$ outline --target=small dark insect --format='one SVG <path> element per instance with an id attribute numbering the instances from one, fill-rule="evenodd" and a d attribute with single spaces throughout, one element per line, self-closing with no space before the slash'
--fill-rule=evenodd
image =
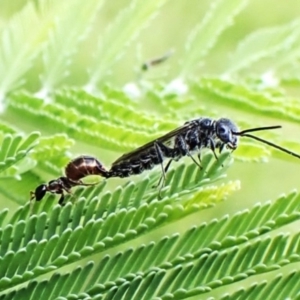
<path id="1" fill-rule="evenodd" d="M 216 152 L 217 148 L 220 154 L 224 148 L 235 150 L 238 145 L 238 136 L 245 137 L 254 139 L 300 159 L 298 154 L 284 148 L 273 143 L 250 134 L 250 132 L 277 129 L 282 127 L 279 126 L 260 127 L 239 131 L 237 127 L 231 120 L 224 118 L 217 120 L 203 117 L 198 119 L 192 120 L 187 122 L 182 126 L 153 141 L 150 142 L 130 152 L 123 155 L 114 162 L 109 170 L 103 174 L 106 178 L 113 177 L 126 177 L 142 173 L 143 171 L 152 169 L 156 165 L 161 164 L 162 174 L 158 184 L 162 183 L 160 190 L 163 186 L 165 181 L 167 171 L 172 161 L 177 161 L 183 157 L 188 155 L 201 169 L 201 159 L 200 154 L 202 149 L 206 148 L 211 149 L 216 159 L 218 159 Z M 164 168 L 163 161 L 168 158 L 169 160 Z M 198 153 L 198 162 L 192 155 Z"/>
<path id="2" fill-rule="evenodd" d="M 32 190 L 30 193 L 31 197 L 30 200 L 36 199 L 34 200 L 38 201 L 42 200 L 46 193 L 47 192 L 49 192 L 55 194 L 60 194 L 61 196 L 58 203 L 63 206 L 64 198 L 64 192 L 71 193 L 71 188 L 74 186 L 81 185 L 81 183 L 78 183 L 70 180 L 66 177 L 60 177 L 57 179 L 49 181 L 47 184 L 42 184 L 37 187 L 34 192 Z"/>
<path id="3" fill-rule="evenodd" d="M 65 169 L 65 175 L 67 176 L 60 177 L 57 179 L 49 181 L 47 184 L 42 184 L 38 186 L 35 190 L 30 192 L 31 197 L 30 200 L 36 199 L 36 201 L 40 201 L 45 195 L 47 191 L 54 194 L 60 194 L 61 196 L 58 203 L 62 206 L 64 200 L 65 192 L 71 193 L 71 188 L 75 186 L 90 186 L 95 184 L 89 184 L 83 183 L 81 179 L 89 175 L 98 175 L 106 177 L 106 171 L 103 166 L 96 158 L 89 156 L 82 155 L 69 162 Z"/>
<path id="4" fill-rule="evenodd" d="M 167 60 L 167 59 L 173 55 L 174 51 L 172 50 L 169 51 L 163 55 L 163 56 L 152 59 L 143 63 L 141 69 L 144 71 L 146 71 L 153 67 L 162 63 Z"/>

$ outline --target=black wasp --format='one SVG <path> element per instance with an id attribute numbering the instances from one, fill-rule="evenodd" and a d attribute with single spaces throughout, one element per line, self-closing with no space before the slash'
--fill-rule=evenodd
<path id="1" fill-rule="evenodd" d="M 221 153 L 224 148 L 235 150 L 238 145 L 238 136 L 245 137 L 254 139 L 300 159 L 299 155 L 273 143 L 250 134 L 250 132 L 277 129 L 282 127 L 279 126 L 260 127 L 239 131 L 237 127 L 231 120 L 224 118 L 217 120 L 203 117 L 198 119 L 192 120 L 187 122 L 182 126 L 153 141 L 150 142 L 130 152 L 123 155 L 114 162 L 109 170 L 103 173 L 103 177 L 126 177 L 141 173 L 145 170 L 150 170 L 156 165 L 160 164 L 162 169 L 162 176 L 159 182 L 165 181 L 165 175 L 172 161 L 177 161 L 185 156 L 190 157 L 201 169 L 201 159 L 200 154 L 202 149 L 206 148 L 211 149 L 217 160 L 216 149 Z M 170 159 L 164 168 L 163 164 L 164 159 Z M 199 162 L 191 155 L 197 153 Z"/>
<path id="2" fill-rule="evenodd" d="M 54 194 L 60 194 L 61 196 L 58 203 L 63 206 L 64 196 L 64 192 L 71 193 L 71 188 L 77 186 L 89 186 L 95 184 L 88 184 L 84 183 L 81 179 L 89 175 L 98 175 L 105 176 L 106 171 L 100 162 L 95 158 L 90 156 L 82 155 L 69 162 L 65 169 L 65 176 L 60 177 L 57 179 L 49 181 L 47 184 L 42 184 L 37 187 L 34 192 L 32 191 L 30 192 L 31 196 L 31 200 L 36 199 L 36 201 L 40 201 L 45 195 L 47 191 Z"/>

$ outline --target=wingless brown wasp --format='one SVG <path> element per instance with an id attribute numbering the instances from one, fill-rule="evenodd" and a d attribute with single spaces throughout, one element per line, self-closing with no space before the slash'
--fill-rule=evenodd
<path id="1" fill-rule="evenodd" d="M 214 120 L 210 118 L 203 117 L 198 119 L 192 120 L 187 122 L 182 126 L 157 139 L 150 142 L 130 152 L 123 155 L 115 161 L 107 172 L 103 172 L 102 176 L 107 178 L 112 177 L 126 177 L 142 173 L 143 171 L 152 169 L 156 165 L 161 165 L 162 175 L 158 185 L 162 182 L 160 191 L 163 186 L 165 181 L 167 171 L 172 161 L 177 161 L 186 155 L 191 158 L 195 164 L 201 168 L 201 159 L 200 154 L 202 149 L 206 148 L 211 149 L 217 160 L 216 149 L 221 153 L 224 148 L 235 150 L 238 145 L 238 136 L 251 138 L 266 144 L 295 157 L 300 158 L 298 154 L 284 148 L 273 143 L 250 134 L 250 132 L 277 129 L 282 127 L 279 126 L 260 127 L 239 131 L 237 127 L 231 120 L 224 118 L 218 120 Z M 170 159 L 164 168 L 163 161 L 166 159 Z M 197 153 L 199 162 L 191 155 Z"/>
<path id="2" fill-rule="evenodd" d="M 36 201 L 40 201 L 45 195 L 47 191 L 54 194 L 60 194 L 61 196 L 58 203 L 61 205 L 63 205 L 65 193 L 71 193 L 71 188 L 77 186 L 90 186 L 95 184 L 90 184 L 84 183 L 81 179 L 89 175 L 100 175 L 105 177 L 106 171 L 103 167 L 101 163 L 95 158 L 91 156 L 82 155 L 69 162 L 65 169 L 65 176 L 60 177 L 57 179 L 49 181 L 47 184 L 42 184 L 38 186 L 35 190 L 30 192 L 31 196 L 31 200 L 36 199 Z"/>

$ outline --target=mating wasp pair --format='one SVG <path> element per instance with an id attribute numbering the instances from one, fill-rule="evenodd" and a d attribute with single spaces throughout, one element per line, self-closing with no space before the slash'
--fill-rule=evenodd
<path id="1" fill-rule="evenodd" d="M 31 192 L 31 199 L 35 198 L 38 202 L 45 196 L 46 192 L 60 194 L 59 204 L 63 205 L 64 196 L 64 192 L 70 193 L 70 189 L 75 186 L 87 186 L 91 184 L 82 183 L 81 178 L 90 175 L 98 175 L 106 178 L 117 177 L 128 177 L 132 175 L 136 175 L 152 168 L 157 165 L 161 165 L 162 173 L 161 179 L 159 180 L 160 190 L 163 186 L 166 178 L 166 174 L 172 162 L 180 160 L 182 157 L 189 156 L 201 169 L 201 151 L 206 148 L 211 150 L 217 160 L 217 149 L 220 154 L 225 147 L 233 151 L 238 147 L 238 137 L 246 137 L 254 139 L 295 157 L 300 158 L 300 155 L 273 143 L 258 137 L 251 134 L 252 132 L 282 128 L 279 126 L 258 127 L 239 131 L 237 127 L 231 120 L 224 118 L 217 120 L 204 117 L 186 122 L 183 126 L 179 127 L 163 136 L 119 157 L 116 161 L 112 163 L 111 168 L 107 170 L 96 158 L 89 156 L 80 156 L 69 163 L 65 169 L 65 176 L 41 185 L 36 188 L 35 192 Z M 198 161 L 192 156 L 196 153 L 198 157 Z M 163 162 L 167 159 L 169 159 L 165 167 Z"/>

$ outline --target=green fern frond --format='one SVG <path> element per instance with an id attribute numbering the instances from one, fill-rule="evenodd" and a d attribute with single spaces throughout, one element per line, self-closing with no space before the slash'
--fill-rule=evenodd
<path id="1" fill-rule="evenodd" d="M 70 160 L 70 156 L 69 152 L 70 148 L 74 145 L 74 140 L 70 138 L 64 134 L 56 134 L 48 137 L 44 137 L 39 139 L 39 144 L 35 148 L 31 155 L 31 157 L 37 161 L 37 168 L 43 170 L 43 171 L 57 176 L 61 175 L 62 169 Z"/>
<path id="2" fill-rule="evenodd" d="M 229 1 L 219 0 L 211 3 L 211 5 L 208 11 L 205 15 L 203 19 L 199 24 L 192 32 L 187 39 L 185 60 L 184 60 L 182 68 L 183 75 L 187 75 L 194 67 L 199 65 L 199 64 L 218 40 L 219 36 L 228 27 L 233 24 L 233 20 L 247 4 L 248 0 L 241 1 L 233 0 Z"/>
<path id="3" fill-rule="evenodd" d="M 44 94 L 52 90 L 56 86 L 69 74 L 70 62 L 78 46 L 79 42 L 83 40 L 87 33 L 91 29 L 91 25 L 103 1 L 90 1 L 83 6 L 81 1 L 72 1 L 71 6 L 69 2 L 61 2 L 56 11 L 56 16 L 54 25 L 49 33 L 48 46 L 43 48 L 42 56 L 45 70 L 41 75 L 42 83 L 41 93 Z M 72 22 L 75 13 L 76 14 L 77 22 Z"/>
<path id="4" fill-rule="evenodd" d="M 36 174 L 31 171 L 27 171 L 29 172 L 22 173 L 22 180 L 16 180 L 16 178 L 11 176 L 9 177 L 5 177 L 1 178 L 0 185 L 0 191 L 1 197 L 5 196 L 7 203 L 11 202 L 15 202 L 19 205 L 23 205 L 24 203 L 28 202 L 30 198 L 29 191 L 34 189 L 41 180 Z M 28 163 L 28 169 L 36 166 L 36 160 L 32 165 Z M 33 162 L 30 159 L 29 162 Z M 27 162 L 25 158 L 26 164 Z"/>
<path id="5" fill-rule="evenodd" d="M 74 108 L 70 109 L 67 105 L 65 106 L 60 103 L 53 103 L 45 104 L 42 100 L 32 96 L 23 94 L 14 94 L 10 100 L 10 109 L 18 115 L 22 114 L 27 120 L 33 124 L 38 124 L 43 129 L 42 124 L 45 124 L 48 130 L 62 130 L 71 137 L 78 139 L 87 143 L 92 143 L 93 146 L 97 146 L 111 150 L 127 151 L 133 149 L 139 145 L 136 141 L 140 143 L 144 143 L 157 138 L 157 131 L 153 130 L 146 132 L 146 127 L 141 127 L 139 131 L 133 131 L 133 127 L 138 128 L 139 121 L 143 121 L 150 118 L 143 113 L 138 117 L 134 119 L 129 119 L 132 114 L 126 115 L 126 111 L 122 110 L 122 105 L 119 109 L 122 115 L 128 117 L 128 122 L 136 124 L 129 126 L 125 126 L 119 122 L 115 122 L 115 118 L 112 119 L 102 120 L 100 124 L 98 118 L 94 118 L 84 111 L 77 110 Z M 171 120 L 161 124 L 162 128 L 170 127 Z M 108 105 L 113 106 L 113 104 Z"/>
<path id="6" fill-rule="evenodd" d="M 155 265 L 159 265 L 161 257 L 165 257 L 170 250 L 170 245 L 176 241 L 176 235 L 169 239 L 165 238 L 164 243 L 160 243 L 156 245 L 150 244 L 139 249 L 134 253 L 130 249 L 123 253 L 122 258 L 120 253 L 112 258 L 108 257 L 104 258 L 99 264 L 91 280 L 87 285 L 88 286 L 92 283 L 94 287 L 85 292 L 90 296 L 109 293 L 114 289 L 121 291 L 120 295 L 126 295 L 125 291 L 139 279 L 141 284 L 146 286 L 149 277 L 155 275 L 160 277 L 160 281 L 156 283 L 155 287 L 151 287 L 153 293 L 151 299 L 155 296 L 159 299 L 184 299 L 189 297 L 206 293 L 216 288 L 242 280 L 255 274 L 269 272 L 279 267 L 280 264 L 284 265 L 298 261 L 297 255 L 291 252 L 289 259 L 283 254 L 285 242 L 288 242 L 287 237 L 279 235 L 272 242 L 272 253 L 267 253 L 262 260 L 260 251 L 266 247 L 271 247 L 270 239 L 264 239 L 252 244 L 247 244 L 239 248 L 235 247 L 225 251 L 212 251 L 195 258 L 193 263 L 188 261 L 192 256 L 191 252 L 186 254 L 187 259 L 182 258 L 174 261 L 174 264 L 166 262 L 163 263 L 161 268 L 157 266 L 153 267 L 148 266 L 151 262 Z M 112 277 L 119 271 L 125 271 L 127 275 L 114 281 Z M 249 257 L 254 257 L 251 267 L 245 263 L 245 254 Z M 299 240 L 299 236 L 292 240 L 292 245 Z M 150 271 L 144 273 L 140 271 L 144 267 Z M 127 282 L 127 287 L 124 292 L 122 289 L 125 282 Z M 137 257 L 148 259 L 136 260 Z M 274 258 L 273 253 L 279 257 Z M 123 266 L 117 271 L 118 266 Z M 223 274 L 228 274 L 223 278 Z M 184 248 L 188 248 L 187 244 Z M 282 259 L 281 263 L 278 259 Z M 135 269 L 139 270 L 137 273 Z"/>
<path id="7" fill-rule="evenodd" d="M 279 274 L 275 279 L 269 281 L 265 280 L 257 283 L 252 284 L 249 288 L 242 288 L 230 294 L 228 293 L 217 299 L 222 300 L 237 300 L 263 299 L 269 300 L 276 299 L 298 299 L 299 295 L 299 289 L 297 288 L 297 284 L 299 281 L 300 275 L 299 271 L 294 271 L 286 275 Z"/>
<path id="8" fill-rule="evenodd" d="M 226 80 L 218 78 L 202 78 L 197 82 L 195 84 L 195 88 L 210 95 L 214 95 L 214 101 L 222 101 L 226 100 L 226 104 L 238 107 L 241 110 L 249 111 L 250 109 L 252 113 L 264 113 L 268 112 L 275 116 L 274 114 L 277 113 L 277 117 L 285 114 L 281 113 L 282 108 L 275 105 L 281 99 L 277 99 L 261 91 L 256 91 L 252 90 L 248 87 L 239 83 L 235 85 L 235 82 L 231 80 Z"/>
<path id="9" fill-rule="evenodd" d="M 247 111 L 258 115 L 267 114 L 280 120 L 285 120 L 293 122 L 299 122 L 299 115 L 300 109 L 299 102 L 294 99 L 286 97 L 280 96 L 273 95 L 266 91 L 258 91 L 244 84 L 239 83 L 232 80 L 228 80 L 217 78 L 202 78 L 197 82 L 195 84 L 195 88 L 211 96 L 213 96 L 212 101 L 219 103 L 226 101 L 226 105 L 236 107 L 242 111 Z"/>
<path id="10" fill-rule="evenodd" d="M 7 134 L 2 137 L 2 144 L 0 153 L 1 161 L 0 166 L 1 174 L 0 193 L 15 202 L 21 204 L 28 200 L 29 189 L 33 189 L 41 179 L 36 175 L 41 171 L 57 176 L 62 173 L 62 169 L 70 159 L 66 153 L 73 144 L 73 140 L 69 139 L 67 136 L 59 134 L 45 138 L 39 138 L 40 134 L 39 132 L 33 132 L 25 138 L 20 134 Z M 22 175 L 22 181 L 20 181 L 20 175 Z"/>
<path id="11" fill-rule="evenodd" d="M 66 275 L 54 274 L 50 281 L 46 281 L 39 282 L 35 281 L 31 282 L 28 289 L 21 289 L 16 292 L 10 299 L 21 299 L 22 297 L 26 299 L 31 296 L 36 297 L 44 297 L 50 299 L 62 299 L 61 296 L 63 295 L 74 294 L 78 293 L 78 286 L 80 286 L 80 283 L 84 281 L 90 269 L 93 265 L 93 263 L 89 263 L 84 268 L 78 267 L 70 276 Z"/>
<path id="12" fill-rule="evenodd" d="M 74 144 L 74 140 L 70 139 L 67 135 L 63 134 L 57 134 L 47 137 L 41 137 L 39 140 L 39 144 L 36 146 L 32 155 L 35 159 L 40 160 L 41 160 L 52 157 L 61 155 L 63 153 L 67 150 L 69 150 Z"/>
<path id="13" fill-rule="evenodd" d="M 17 133 L 17 131 L 11 124 L 4 122 L 0 122 L 0 129 L 1 135 L 4 134 L 13 134 Z"/>
<path id="14" fill-rule="evenodd" d="M 253 68 L 253 65 L 261 60 L 273 58 L 270 63 L 272 71 L 275 71 L 284 64 L 295 61 L 298 56 L 299 51 L 298 42 L 300 33 L 299 26 L 300 21 L 296 19 L 286 24 L 279 26 L 264 29 L 260 29 L 256 32 L 252 33 L 240 42 L 232 56 L 234 63 L 231 60 L 226 72 L 229 73 L 234 73 Z M 280 72 L 275 76 L 281 77 Z"/>
<path id="15" fill-rule="evenodd" d="M 123 299 L 135 285 L 137 291 L 150 294 L 161 299 L 168 299 L 172 295 L 177 299 L 184 299 L 194 295 L 206 293 L 218 287 L 242 280 L 255 274 L 268 272 L 285 265 L 299 261 L 298 249 L 299 241 L 299 233 L 292 237 L 280 233 L 273 238 L 262 236 L 268 231 L 277 229 L 299 219 L 299 194 L 293 193 L 285 197 L 281 197 L 277 201 L 255 206 L 249 211 L 240 212 L 231 217 L 226 216 L 219 220 L 214 220 L 208 224 L 204 223 L 192 228 L 181 236 L 177 234 L 163 238 L 156 243 L 151 243 L 134 249 L 130 248 L 114 256 L 105 256 L 96 267 L 89 263 L 83 269 L 79 268 L 67 275 L 54 275 L 48 284 L 38 283 L 32 284 L 27 287 L 31 294 L 37 286 L 47 289 L 52 286 L 51 282 L 57 282 L 61 280 L 71 280 L 80 276 L 82 283 L 76 292 L 91 297 L 101 294 L 103 296 L 113 292 L 118 293 L 118 299 Z M 96 229 L 94 222 L 88 221 L 84 229 L 80 227 L 80 215 L 74 211 L 71 227 L 59 228 L 59 237 L 52 218 L 59 220 L 58 210 L 54 209 L 49 220 L 47 232 L 45 237 L 46 214 L 32 216 L 27 224 L 20 219 L 26 216 L 19 211 L 19 219 L 15 236 L 12 235 L 12 225 L 8 224 L 2 235 L 8 240 L 8 236 L 12 236 L 11 245 L 1 242 L 1 249 L 17 249 L 22 243 L 27 251 L 21 251 L 24 262 L 19 271 L 13 261 L 17 258 L 19 254 L 4 256 L 8 266 L 1 271 L 7 275 L 5 281 L 2 280 L 2 289 L 10 281 L 8 275 L 13 276 L 11 280 L 19 280 L 14 274 L 23 274 L 24 279 L 28 279 L 32 271 L 27 267 L 36 265 L 39 260 L 40 267 L 32 269 L 35 275 L 50 271 L 55 267 L 81 259 L 94 248 L 99 250 L 100 243 L 96 241 L 95 235 L 87 235 L 87 232 L 98 232 L 101 227 L 101 221 Z M 67 289 L 60 292 L 60 296 L 67 296 L 71 289 Z M 71 206 L 67 205 L 68 214 L 62 212 L 65 217 L 71 215 Z M 155 278 L 161 279 L 152 286 L 148 287 Z M 84 211 L 81 204 L 75 210 Z M 39 243 L 29 241 L 33 236 Z M 53 262 L 53 266 L 49 265 L 49 257 Z M 72 256 L 67 255 L 73 247 Z M 132 299 L 141 299 L 136 295 Z M 23 238 L 23 231 L 27 232 Z M 252 258 L 247 260 L 244 256 Z M 87 241 L 92 241 L 94 246 Z M 40 260 L 36 255 L 41 255 Z M 47 258 L 43 253 L 47 253 Z"/>
<path id="16" fill-rule="evenodd" d="M 159 9 L 167 0 L 162 0 L 146 3 L 140 0 L 135 0 L 130 2 L 129 6 L 121 10 L 114 20 L 110 22 L 105 31 L 100 37 L 95 51 L 93 64 L 90 66 L 89 71 L 90 78 L 87 84 L 87 90 L 94 90 L 99 81 L 107 72 L 115 62 L 118 59 L 123 55 L 126 48 L 137 36 L 140 32 L 159 11 Z"/>
<path id="17" fill-rule="evenodd" d="M 239 213 L 229 219 L 227 216 L 218 221 L 214 220 L 209 224 L 203 224 L 188 231 L 181 237 L 178 235 L 164 238 L 157 243 L 151 243 L 146 246 L 142 246 L 135 250 L 129 249 L 112 257 L 107 256 L 100 262 L 98 267 L 88 285 L 95 285 L 99 282 L 110 282 L 106 289 L 110 289 L 113 281 L 117 285 L 125 281 L 134 280 L 134 273 L 137 276 L 145 276 L 153 270 L 162 269 L 168 270 L 172 269 L 176 270 L 183 264 L 187 265 L 205 255 L 230 248 L 242 244 L 263 234 L 268 230 L 270 219 L 268 215 L 272 215 L 276 211 L 280 220 L 279 212 L 280 213 L 279 207 L 285 205 L 288 200 L 292 206 L 297 204 L 297 206 L 295 218 L 291 218 L 288 222 L 292 222 L 299 218 L 298 206 L 299 195 L 292 194 L 285 198 L 279 199 L 274 203 L 260 207 L 258 211 L 256 206 L 249 212 Z M 274 218 L 273 229 L 283 226 L 285 222 L 275 225 L 276 222 Z M 256 227 L 255 219 L 253 223 L 253 216 L 262 222 Z M 104 286 L 98 286 L 98 292 L 104 292 Z M 138 262 L 135 260 L 138 256 L 142 259 Z M 244 213 L 248 214 L 246 220 Z M 261 219 L 262 214 L 266 217 Z M 161 261 L 162 257 L 166 260 Z M 243 220 L 242 224 L 239 222 Z"/>
<path id="18" fill-rule="evenodd" d="M 35 7 L 32 2 L 28 2 L 21 11 L 16 14 L 5 27 L 0 31 L 1 44 L 6 46 L 0 48 L 0 71 L 1 69 L 0 78 L 0 95 L 1 101 L 6 93 L 22 83 L 22 78 L 26 72 L 30 69 L 33 59 L 40 53 L 43 43 L 43 37 L 44 24 L 42 24 Z M 30 31 L 30 37 L 28 34 Z"/>
<path id="19" fill-rule="evenodd" d="M 254 161 L 265 161 L 270 157 L 271 153 L 271 149 L 261 145 L 262 144 L 255 144 L 251 142 L 246 142 L 242 139 L 238 148 L 234 153 L 234 158 L 243 161 L 253 162 Z"/>
<path id="20" fill-rule="evenodd" d="M 20 135 L 15 135 L 7 134 L 3 136 L 2 143 L 0 154 L 0 168 L 1 176 L 5 177 L 8 176 L 16 176 L 24 171 L 24 163 L 22 167 L 16 165 L 20 160 L 24 159 L 29 152 L 36 144 L 37 140 L 40 135 L 38 132 L 33 132 L 25 138 Z"/>
<path id="21" fill-rule="evenodd" d="M 187 97 L 183 99 L 174 93 L 170 93 L 165 86 L 165 90 L 156 86 L 151 86 L 146 88 L 144 96 L 151 104 L 156 110 L 157 113 L 160 114 L 163 112 L 170 114 L 173 118 L 177 119 L 181 119 L 185 117 L 185 113 L 190 119 L 191 113 L 186 109 L 190 108 L 194 116 L 198 113 L 198 116 L 204 116 L 208 113 L 204 105 L 198 102 L 196 108 L 195 105 L 194 97 Z M 172 81 L 170 84 L 172 85 Z"/>
<path id="22" fill-rule="evenodd" d="M 100 125 L 98 119 L 92 118 L 81 114 L 73 109 L 68 109 L 60 104 L 53 103 L 49 104 L 45 104 L 41 99 L 37 105 L 32 105 L 33 98 L 29 97 L 20 96 L 10 100 L 10 108 L 17 112 L 17 115 L 24 112 L 30 121 L 41 124 L 41 120 L 52 130 L 62 130 L 70 136 L 79 140 L 92 143 L 95 146 L 105 147 L 107 149 L 112 149 L 127 150 L 132 149 L 138 145 L 134 142 L 137 138 L 138 133 L 119 125 L 114 124 L 109 121 L 103 121 Z M 138 140 L 139 139 L 146 141 L 145 132 L 140 132 Z M 126 135 L 126 140 L 123 139 Z"/>
<path id="23" fill-rule="evenodd" d="M 112 122 L 117 125 L 125 127 L 134 130 L 152 134 L 158 131 L 169 130 L 177 126 L 176 122 L 169 120 L 162 120 L 153 114 L 149 114 L 144 111 L 137 110 L 136 106 L 130 100 L 126 99 L 124 94 L 117 93 L 117 95 L 113 95 L 113 91 L 106 89 L 101 91 L 103 97 L 96 97 L 82 90 L 76 89 L 64 89 L 56 93 L 55 98 L 55 102 L 66 107 L 71 107 L 81 114 L 83 114 L 101 121 Z M 114 90 L 115 94 L 118 91 Z"/>

